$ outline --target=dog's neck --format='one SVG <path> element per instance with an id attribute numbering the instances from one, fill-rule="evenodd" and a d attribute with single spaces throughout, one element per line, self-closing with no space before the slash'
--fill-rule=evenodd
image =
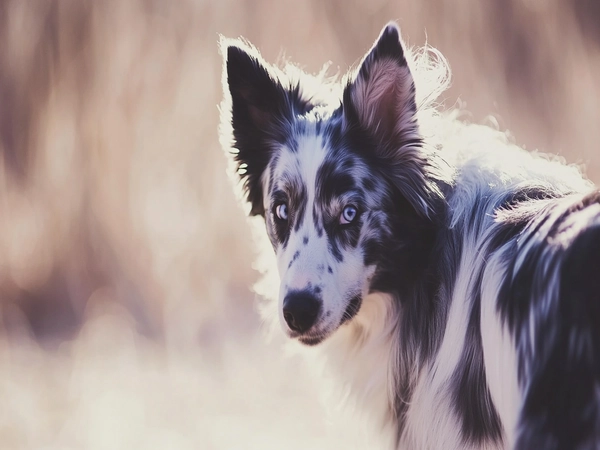
<path id="1" fill-rule="evenodd" d="M 359 409 L 390 433 L 390 439 L 395 437 L 397 420 L 394 410 L 394 394 L 397 375 L 394 371 L 399 357 L 398 344 L 398 316 L 393 310 L 398 307 L 397 302 L 391 295 L 375 293 L 365 297 L 358 315 L 350 322 L 342 326 L 332 337 L 322 344 L 320 354 L 324 361 L 326 368 L 342 385 L 344 394 L 349 392 L 348 401 L 356 402 Z"/>
<path id="2" fill-rule="evenodd" d="M 401 294 L 373 293 L 364 298 L 359 313 L 319 347 L 328 369 L 343 385 L 350 394 L 348 400 L 356 402 L 356 406 L 388 432 L 391 440 L 397 440 L 404 431 L 407 409 L 420 374 L 439 344 L 440 338 L 435 343 L 422 341 L 423 333 L 415 331 L 415 326 L 424 325 L 417 319 L 418 324 L 413 323 L 417 317 L 423 316 L 433 320 L 425 325 L 431 327 L 425 335 L 442 337 L 443 332 L 434 324 L 443 323 L 447 305 L 439 305 L 435 298 L 441 288 L 435 282 L 439 264 L 443 264 L 452 254 L 427 259 L 437 262 L 425 268 L 414 281 L 412 286 Z M 437 231 L 437 237 L 432 239 L 426 252 L 435 252 L 435 241 L 448 239 L 447 233 Z"/>

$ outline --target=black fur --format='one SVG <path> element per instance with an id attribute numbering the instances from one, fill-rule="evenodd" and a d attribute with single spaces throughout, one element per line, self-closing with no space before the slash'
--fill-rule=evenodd
<path id="1" fill-rule="evenodd" d="M 228 46 L 226 60 L 227 79 L 231 98 L 231 107 L 235 155 L 238 171 L 243 180 L 252 215 L 264 215 L 260 177 L 273 156 L 273 146 L 275 142 L 288 143 L 290 139 L 289 126 L 296 114 L 304 114 L 315 106 L 309 99 L 303 97 L 299 85 L 290 86 L 290 81 L 286 79 L 267 64 L 252 49 L 235 46 Z"/>
<path id="2" fill-rule="evenodd" d="M 523 232 L 521 247 L 530 244 L 523 261 L 512 279 L 507 279 L 498 300 L 498 308 L 518 342 L 519 381 L 525 393 L 516 449 L 538 448 L 551 449 L 591 449 L 600 447 L 600 413 L 598 403 L 598 387 L 600 380 L 600 227 L 600 194 L 596 192 L 583 198 L 579 196 L 556 200 L 548 204 Z M 515 269 L 516 258 L 522 251 L 517 248 L 509 266 L 509 273 Z M 586 208 L 598 208 L 595 214 L 586 215 Z M 545 238 L 537 239 L 535 234 L 541 232 Z"/>
<path id="3" fill-rule="evenodd" d="M 501 422 L 493 403 L 486 379 L 480 324 L 481 306 L 481 292 L 483 270 L 475 278 L 473 300 L 469 317 L 462 356 L 453 376 L 453 403 L 456 413 L 460 420 L 463 440 L 467 444 L 475 442 L 481 445 L 486 442 L 502 443 L 503 430 Z"/>

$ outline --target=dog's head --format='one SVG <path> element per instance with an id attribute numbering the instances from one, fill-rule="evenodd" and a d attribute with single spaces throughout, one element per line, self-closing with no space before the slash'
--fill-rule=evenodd
<path id="1" fill-rule="evenodd" d="M 367 294 L 378 291 L 400 294 L 402 289 L 409 289 L 424 264 L 424 253 L 432 240 L 429 216 L 437 194 L 435 184 L 429 177 L 429 163 L 424 153 L 416 119 L 415 88 L 396 24 L 389 24 L 355 71 L 351 72 L 340 86 L 324 84 L 319 92 L 313 88 L 315 79 L 302 74 L 296 69 L 282 71 L 266 63 L 254 48 L 242 41 L 223 40 L 225 83 L 224 121 L 231 122 L 233 155 L 253 214 L 264 217 L 269 238 L 276 252 L 281 283 L 279 293 L 279 317 L 287 334 L 309 345 L 317 344 L 358 313 Z"/>

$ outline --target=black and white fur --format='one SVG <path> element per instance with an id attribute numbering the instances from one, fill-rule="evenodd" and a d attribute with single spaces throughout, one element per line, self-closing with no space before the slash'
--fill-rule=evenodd
<path id="1" fill-rule="evenodd" d="M 600 195 L 576 169 L 546 157 L 531 154 L 509 143 L 505 135 L 488 127 L 462 123 L 454 112 L 438 113 L 431 103 L 447 83 L 446 66 L 440 54 L 425 51 L 414 58 L 405 51 L 396 25 L 389 24 L 357 68 L 340 83 L 306 75 L 291 65 L 282 70 L 270 65 L 245 41 L 223 39 L 225 101 L 222 105 L 222 138 L 224 147 L 231 151 L 252 214 L 264 217 L 267 233 L 275 251 L 280 281 L 278 315 L 286 335 L 319 351 L 365 409 L 392 432 L 399 449 L 585 449 L 600 448 Z"/>

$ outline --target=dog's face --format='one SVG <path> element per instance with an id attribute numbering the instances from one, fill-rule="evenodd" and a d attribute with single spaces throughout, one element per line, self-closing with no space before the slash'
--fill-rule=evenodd
<path id="1" fill-rule="evenodd" d="M 341 124 L 333 118 L 320 123 L 328 129 L 317 133 L 318 119 L 303 118 L 293 141 L 278 147 L 276 156 L 268 164 L 263 186 L 266 228 L 276 253 L 281 281 L 280 290 L 280 317 L 289 334 L 307 344 L 316 344 L 326 337 L 342 323 L 352 318 L 359 310 L 363 296 L 368 293 L 377 262 L 378 237 L 386 232 L 385 201 L 382 184 L 373 179 L 366 162 L 349 150 L 348 143 L 341 141 Z"/>
<path id="2" fill-rule="evenodd" d="M 279 314 L 283 328 L 289 335 L 308 345 L 318 344 L 357 314 L 366 295 L 374 291 L 397 291 L 400 281 L 411 277 L 419 261 L 413 258 L 428 235 L 427 216 L 431 194 L 427 176 L 427 163 L 421 151 L 421 142 L 415 118 L 414 86 L 396 26 L 388 24 L 355 73 L 349 75 L 340 95 L 336 97 L 334 86 L 327 86 L 318 93 L 310 91 L 302 75 L 281 72 L 265 63 L 254 49 L 239 41 L 226 41 L 226 98 L 224 110 L 226 125 L 231 124 L 235 159 L 253 214 L 264 216 L 268 235 L 276 253 L 280 278 Z"/>

